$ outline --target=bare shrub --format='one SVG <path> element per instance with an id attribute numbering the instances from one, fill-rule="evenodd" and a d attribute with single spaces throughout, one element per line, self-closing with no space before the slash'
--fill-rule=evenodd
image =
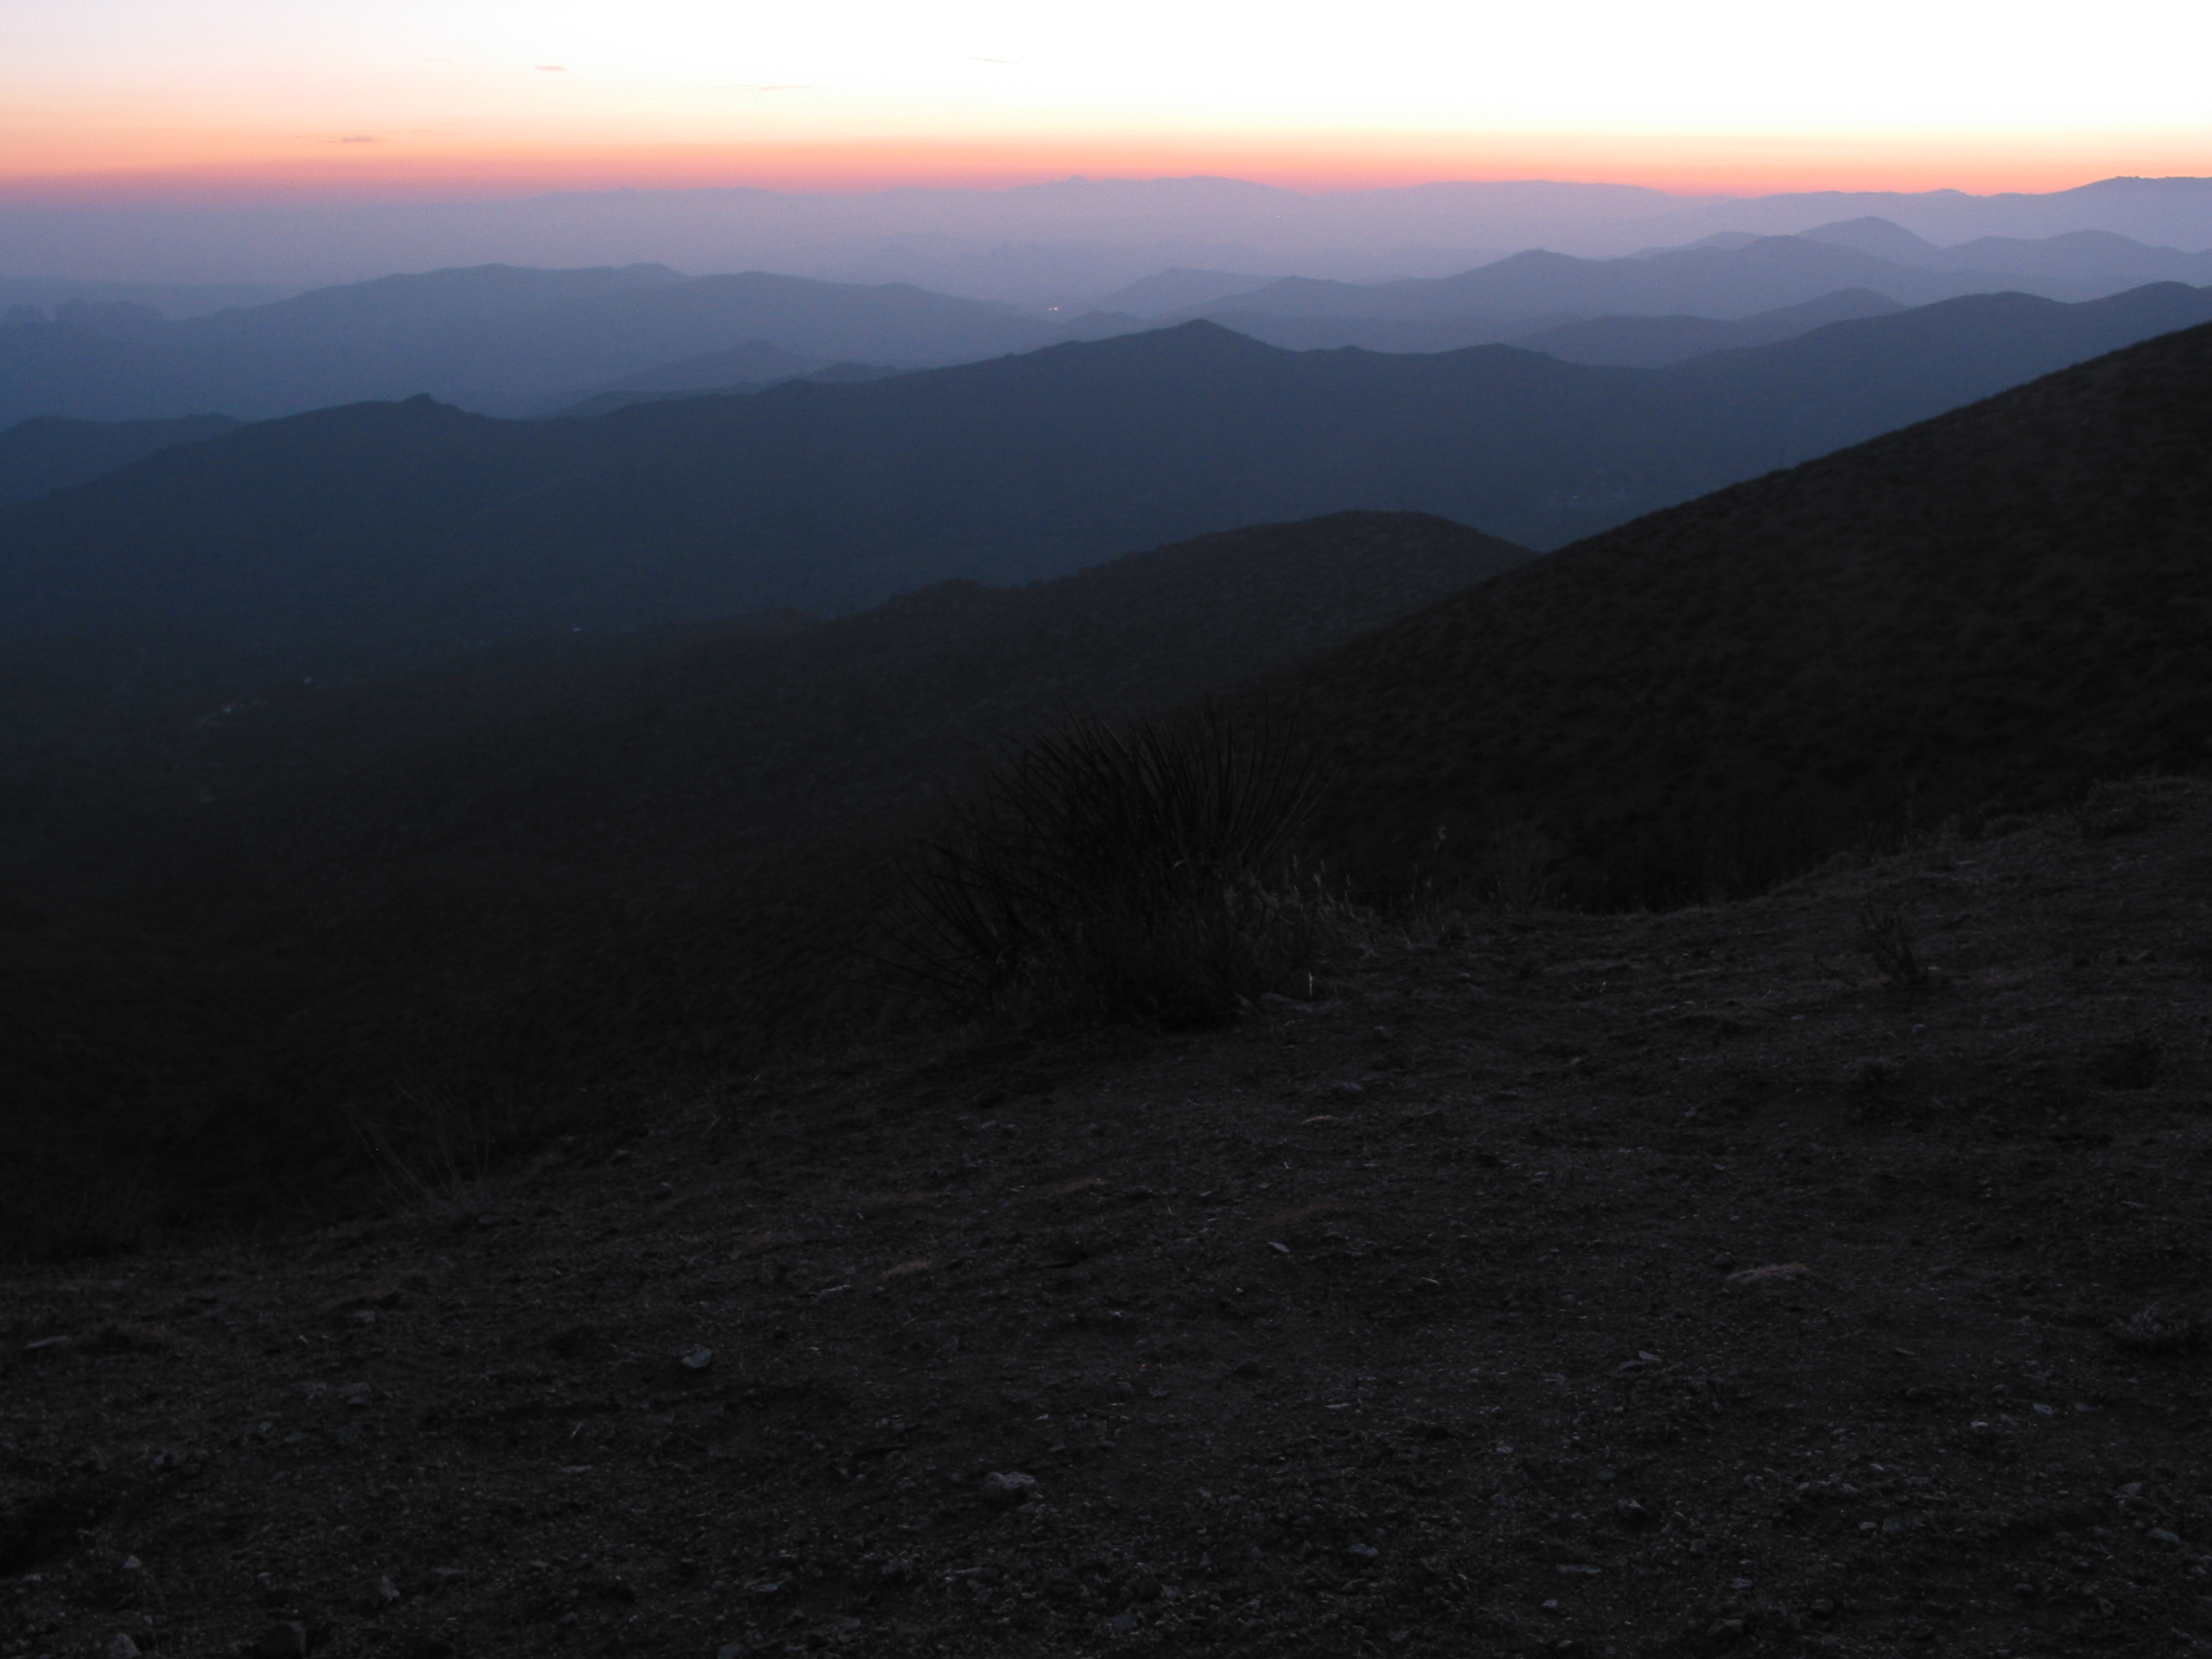
<path id="1" fill-rule="evenodd" d="M 446 1220 L 464 1219 L 476 1212 L 481 1185 L 489 1178 L 513 1136 L 513 1125 L 498 1125 L 492 1111 L 440 1090 L 402 1085 L 381 1111 L 350 1107 L 345 1114 L 355 1140 L 401 1207 Z"/>
<path id="2" fill-rule="evenodd" d="M 2139 1352 L 2159 1354 L 2194 1352 L 2204 1346 L 2207 1331 L 2201 1321 L 2172 1312 L 2154 1303 L 2126 1319 L 2114 1321 L 2106 1332 L 2119 1346 Z"/>
<path id="3" fill-rule="evenodd" d="M 959 1014 L 1010 1013 L 1028 1018 L 1198 1026 L 1229 1018 L 1240 1001 L 1283 984 L 1311 959 L 1325 906 L 1314 879 L 1301 885 L 1291 857 L 1294 838 L 1317 793 L 1313 765 L 1285 726 L 1264 719 L 1239 722 L 1212 709 L 1120 729 L 1087 719 L 1031 743 L 911 863 L 883 958 L 907 987 Z"/>
<path id="4" fill-rule="evenodd" d="M 1485 897 L 1500 913 L 1523 913 L 1543 908 L 1551 897 L 1561 848 L 1539 824 L 1530 819 L 1510 819 L 1497 823 L 1487 837 L 1481 857 L 1481 880 Z"/>
<path id="5" fill-rule="evenodd" d="M 1879 906 L 1870 899 L 1860 906 L 1859 917 L 1861 945 L 1889 982 L 1899 990 L 1915 992 L 1925 989 L 1930 982 L 1930 970 L 1916 955 L 1910 931 L 1897 908 Z"/>

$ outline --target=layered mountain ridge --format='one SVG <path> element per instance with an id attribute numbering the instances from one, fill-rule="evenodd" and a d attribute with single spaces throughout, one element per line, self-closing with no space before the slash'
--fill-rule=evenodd
<path id="1" fill-rule="evenodd" d="M 2105 350 L 2212 317 L 2212 292 L 2166 284 L 2072 307 L 2020 295 L 1975 296 L 1652 370 L 1585 367 L 1500 346 L 1429 355 L 1282 351 L 1204 323 L 863 384 L 790 384 L 755 396 L 661 401 L 580 422 L 500 422 L 423 400 L 322 410 L 154 456 L 92 483 L 0 514 L 0 616 L 19 660 L 73 675 L 199 676 L 210 694 L 274 677 L 359 675 L 498 638 L 682 621 L 783 607 L 844 611 L 950 575 L 1005 583 L 1055 576 L 1134 549 L 1219 530 L 1355 508 L 1433 512 L 1538 549 L 1927 417 Z"/>

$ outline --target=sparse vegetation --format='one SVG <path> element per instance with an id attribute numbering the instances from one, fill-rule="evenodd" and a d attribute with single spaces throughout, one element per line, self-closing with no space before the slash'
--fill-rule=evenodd
<path id="1" fill-rule="evenodd" d="M 1909 928 L 1897 908 L 1880 906 L 1871 900 L 1862 903 L 1859 912 L 1860 943 L 1888 982 L 1900 991 L 1920 992 L 1930 985 L 1930 970 L 1917 956 Z"/>
<path id="2" fill-rule="evenodd" d="M 1309 960 L 1316 939 L 1317 896 L 1297 891 L 1292 841 L 1316 793 L 1313 765 L 1283 722 L 1232 719 L 1213 708 L 1123 728 L 1084 719 L 1028 745 L 912 864 L 887 958 L 899 977 L 927 997 L 964 1014 L 1012 1013 L 1027 1018 L 1197 1026 L 1225 1019 L 1240 1000 L 1274 988 Z"/>
<path id="3" fill-rule="evenodd" d="M 2204 1323 L 2153 1303 L 2125 1319 L 2115 1321 L 2107 1331 L 2116 1344 L 2125 1349 L 2148 1354 L 2177 1354 L 2196 1351 L 2204 1346 L 2206 1335 Z"/>

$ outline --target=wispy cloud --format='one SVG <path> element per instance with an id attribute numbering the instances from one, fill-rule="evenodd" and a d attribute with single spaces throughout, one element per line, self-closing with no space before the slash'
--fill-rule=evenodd
<path id="1" fill-rule="evenodd" d="M 333 136 L 326 138 L 324 142 L 332 144 L 350 145 L 374 143 L 379 141 L 375 135 L 356 134 Z"/>
<path id="2" fill-rule="evenodd" d="M 567 72 L 567 65 L 539 64 L 534 66 L 538 72 Z"/>
<path id="3" fill-rule="evenodd" d="M 977 62 L 1004 66 L 1020 66 L 1017 61 L 988 56 L 971 56 L 969 60 Z"/>
<path id="4" fill-rule="evenodd" d="M 816 90 L 819 84 L 743 84 L 728 87 L 722 90 L 738 92 L 764 93 Z"/>

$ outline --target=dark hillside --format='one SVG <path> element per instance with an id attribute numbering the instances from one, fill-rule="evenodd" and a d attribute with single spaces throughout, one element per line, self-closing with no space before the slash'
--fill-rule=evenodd
<path id="1" fill-rule="evenodd" d="M 0 625 L 23 652 L 51 651 L 96 674 L 123 662 L 174 668 L 220 660 L 248 684 L 271 674 L 344 674 L 363 665 L 364 653 L 446 648 L 474 637 L 473 573 L 456 569 L 441 543 L 460 526 L 544 485 L 574 454 L 572 423 L 497 423 L 420 398 L 396 405 L 359 404 L 240 428 L 213 442 L 165 450 L 65 495 L 17 507 L 0 518 Z M 76 654 L 80 636 L 92 647 L 88 659 Z"/>
<path id="2" fill-rule="evenodd" d="M 39 416 L 0 431 L 0 505 L 29 501 L 112 471 L 166 448 L 222 435 L 240 424 L 227 416 L 203 415 L 172 420 L 102 423 Z"/>
<path id="3" fill-rule="evenodd" d="M 291 690 L 205 718 L 156 753 L 92 747 L 23 754 L 9 770 L 0 895 L 0 990 L 14 1011 L 0 1052 L 15 1088 L 0 1166 L 71 1190 L 179 1137 L 141 1197 L 188 1215 L 210 1203 L 266 1215 L 358 1173 L 340 1107 L 443 1096 L 514 1100 L 538 1128 L 567 1110 L 580 1080 L 669 1082 L 744 1063 L 763 1047 L 819 1027 L 850 957 L 851 930 L 882 902 L 891 851 L 1003 746 L 1073 713 L 1115 716 L 1192 700 L 1329 648 L 1529 557 L 1525 551 L 1445 522 L 1407 515 L 1346 515 L 1315 523 L 1246 530 L 1126 559 L 1063 581 L 1012 591 L 951 583 L 831 624 L 763 616 L 712 629 L 531 645 L 471 654 L 396 683 Z"/>
<path id="4" fill-rule="evenodd" d="M 1287 662 L 1310 658 L 1531 558 L 1527 550 L 1423 515 L 1345 514 L 1298 524 L 1250 528 L 1127 557 L 1058 581 L 1010 589 L 948 581 L 832 623 L 761 616 L 705 628 L 476 652 L 428 672 L 356 686 L 284 688 L 204 727 L 186 754 L 164 756 L 165 793 L 190 808 L 158 841 L 236 859 L 240 877 L 260 884 L 288 869 L 292 885 L 338 879 L 354 891 L 434 867 L 440 879 L 546 893 L 545 881 L 645 894 L 710 879 L 768 851 L 902 820 L 972 779 L 1005 745 L 1078 712 L 1119 718 L 1218 692 Z"/>
<path id="5" fill-rule="evenodd" d="M 2138 346 L 1873 442 L 1648 518 L 1580 544 L 1362 642 L 1297 683 L 1348 770 L 1329 822 L 1339 841 L 1401 866 L 1446 823 L 1453 856 L 1479 862 L 1485 825 L 1523 818 L 1542 824 L 1568 849 L 1570 889 L 1584 900 L 1662 903 L 1755 883 L 1875 830 L 1969 809 L 2056 801 L 2097 775 L 2204 764 L 2212 750 L 2212 328 L 2201 327 Z"/>
<path id="6" fill-rule="evenodd" d="M 1582 367 L 1497 346 L 1431 355 L 1281 351 L 1204 323 L 860 385 L 792 384 L 753 397 L 682 399 L 577 422 L 500 423 L 419 400 L 298 416 L 151 459 L 59 498 L 0 512 L 0 614 L 15 651 L 108 682 L 127 674 L 195 674 L 214 689 L 252 689 L 271 676 L 368 672 L 483 639 L 687 621 L 768 608 L 853 609 L 953 575 L 1005 583 L 1060 575 L 1136 548 L 1235 527 L 1356 508 L 1423 510 L 1543 547 L 1929 415 L 2130 341 L 2212 317 L 2212 292 L 2167 285 L 2072 307 L 2023 296 L 1977 296 L 1652 371 Z"/>

